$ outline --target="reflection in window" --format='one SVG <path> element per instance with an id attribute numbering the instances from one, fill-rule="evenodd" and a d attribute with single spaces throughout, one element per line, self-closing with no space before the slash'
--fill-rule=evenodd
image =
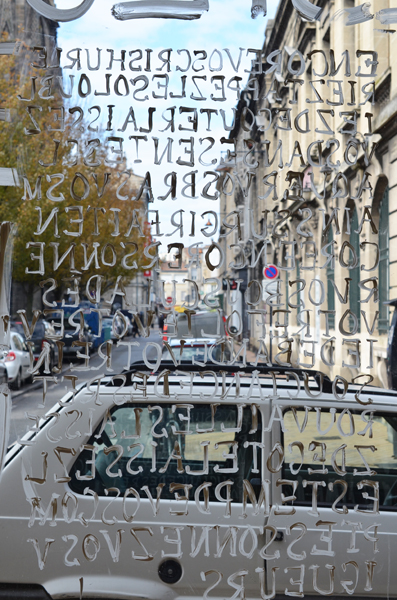
<path id="1" fill-rule="evenodd" d="M 261 461 L 260 450 L 257 455 L 257 467 L 254 466 L 253 446 L 244 447 L 244 442 L 261 442 L 261 428 L 250 407 L 232 405 L 184 404 L 138 405 L 134 403 L 118 407 L 106 415 L 87 444 L 95 450 L 95 473 L 92 464 L 92 449 L 84 449 L 72 468 L 70 486 L 74 492 L 82 494 L 87 486 L 100 495 L 105 495 L 105 488 L 117 487 L 123 494 L 130 486 L 139 491 L 146 485 L 155 498 L 157 486 L 163 484 L 162 498 L 173 499 L 174 495 L 170 490 L 170 484 L 191 485 L 195 490 L 201 483 L 210 482 L 209 499 L 215 501 L 215 489 L 218 484 L 232 477 L 233 483 L 231 494 L 235 501 L 242 501 L 243 479 L 248 479 L 255 488 L 261 478 Z"/>
<path id="2" fill-rule="evenodd" d="M 328 263 L 326 272 L 327 278 L 327 293 L 328 311 L 335 311 L 335 291 L 333 283 L 335 278 L 334 275 L 334 269 L 332 268 L 332 264 Z M 329 314 L 328 317 L 329 328 L 334 330 L 335 326 L 335 314 Z M 331 225 L 328 231 L 328 243 L 332 245 L 333 239 L 333 230 Z M 329 246 L 330 250 L 333 246 Z"/>
<path id="3" fill-rule="evenodd" d="M 297 490 L 297 504 L 311 504 L 312 493 L 311 489 L 302 485 L 303 480 L 316 480 L 326 482 L 326 487 L 319 486 L 318 493 L 319 506 L 331 506 L 341 492 L 341 484 L 335 484 L 335 490 L 330 489 L 328 484 L 342 479 L 347 485 L 347 492 L 338 508 L 343 504 L 352 506 L 364 503 L 368 509 L 368 502 L 363 499 L 362 491 L 356 485 L 362 480 L 369 480 L 379 483 L 379 492 L 380 508 L 397 510 L 397 414 L 374 415 L 373 420 L 373 437 L 369 438 L 368 431 L 363 435 L 367 426 L 360 414 L 339 411 L 334 414 L 319 408 L 308 412 L 307 424 L 302 433 L 298 430 L 296 419 L 301 425 L 305 419 L 304 409 L 288 410 L 284 415 L 285 433 L 283 443 L 285 455 L 283 478 L 297 480 L 299 484 Z M 364 473 L 368 469 L 356 447 L 359 446 L 368 466 L 374 474 Z M 320 429 L 325 433 L 319 434 L 317 421 L 320 417 Z M 296 440 L 303 445 L 302 456 Z M 341 435 L 337 423 L 346 435 Z M 343 454 L 346 462 L 343 467 Z M 336 471 L 335 464 L 340 471 Z"/>
<path id="4" fill-rule="evenodd" d="M 304 309 L 304 306 L 301 306 L 301 293 L 302 292 L 298 291 L 296 297 L 296 303 L 298 306 L 296 320 L 296 324 L 299 325 L 298 318 L 298 316 L 301 310 Z M 300 263 L 301 258 L 298 258 L 296 264 L 296 280 L 299 280 L 301 276 Z M 299 291 L 301 288 L 301 284 L 297 283 Z"/>
<path id="5" fill-rule="evenodd" d="M 378 283 L 379 291 L 379 322 L 378 327 L 379 333 L 387 333 L 389 328 L 389 308 L 383 304 L 389 299 L 389 189 L 386 187 L 381 203 L 380 208 L 379 231 L 378 235 L 379 255 L 379 279 Z"/>
<path id="6" fill-rule="evenodd" d="M 350 235 L 350 243 L 353 247 L 356 253 L 358 261 L 356 267 L 351 269 L 349 272 L 349 277 L 351 278 L 350 287 L 350 311 L 357 317 L 358 323 L 358 332 L 360 332 L 360 290 L 359 286 L 360 280 L 360 242 L 358 230 L 358 218 L 356 209 L 354 206 L 351 217 L 351 222 L 350 226 L 351 230 Z M 352 318 L 350 320 L 350 327 L 353 328 Z"/>

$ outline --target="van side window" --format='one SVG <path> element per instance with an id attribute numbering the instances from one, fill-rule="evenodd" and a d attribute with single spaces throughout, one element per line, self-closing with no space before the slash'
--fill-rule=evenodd
<path id="1" fill-rule="evenodd" d="M 169 491 L 172 483 L 191 486 L 192 495 L 201 483 L 209 482 L 209 500 L 216 501 L 215 489 L 218 484 L 229 479 L 233 481 L 231 494 L 234 502 L 242 500 L 243 480 L 249 480 L 252 486 L 260 485 L 261 475 L 261 449 L 252 442 L 260 443 L 262 435 L 260 412 L 243 405 L 197 404 L 145 404 L 129 403 L 115 408 L 105 416 L 86 446 L 77 459 L 70 472 L 70 487 L 74 492 L 83 493 L 86 486 L 104 496 L 106 488 L 117 487 L 123 494 L 130 486 L 138 490 L 147 485 L 155 498 L 157 486 L 164 484 L 161 498 L 174 499 L 174 492 Z M 92 464 L 94 452 L 95 470 Z"/>
<path id="2" fill-rule="evenodd" d="M 284 425 L 286 430 L 283 435 L 283 447 L 285 456 L 282 472 L 283 478 L 298 480 L 295 505 L 311 505 L 312 486 L 303 487 L 302 481 L 324 481 L 327 485 L 318 487 L 318 505 L 330 507 L 337 497 L 336 493 L 342 491 L 340 484 L 336 483 L 334 491 L 328 485 L 338 480 L 344 480 L 348 487 L 342 503 L 352 506 L 363 502 L 362 492 L 356 487 L 360 480 L 369 480 L 379 483 L 379 495 L 380 507 L 384 510 L 397 510 L 397 415 L 387 414 L 373 415 L 372 434 L 369 438 L 369 426 L 364 436 L 363 432 L 367 426 L 360 413 L 339 410 L 332 413 L 323 409 L 308 410 L 298 408 L 284 412 Z M 298 444 L 293 442 L 301 442 L 303 448 Z"/>

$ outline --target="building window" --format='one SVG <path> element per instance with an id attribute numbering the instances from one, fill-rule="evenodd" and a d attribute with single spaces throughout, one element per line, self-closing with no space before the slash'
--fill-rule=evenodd
<path id="1" fill-rule="evenodd" d="M 350 236 L 350 243 L 355 250 L 358 260 L 356 267 L 350 270 L 350 276 L 351 280 L 350 285 L 350 291 L 349 295 L 350 299 L 350 311 L 357 317 L 358 323 L 358 332 L 360 332 L 360 319 L 361 315 L 360 310 L 360 289 L 359 285 L 360 281 L 360 243 L 359 234 L 357 233 L 358 227 L 358 218 L 356 208 L 354 207 L 351 217 L 351 222 L 350 227 L 351 231 Z M 351 318 L 350 328 L 353 328 L 353 319 Z"/>
<path id="2" fill-rule="evenodd" d="M 335 291 L 333 283 L 335 278 L 334 275 L 334 270 L 331 264 L 329 263 L 326 270 L 327 282 L 327 297 L 328 311 L 335 311 Z M 335 327 L 335 314 L 328 314 L 328 320 L 329 328 L 333 330 Z M 333 239 L 333 230 L 331 225 L 328 231 L 328 243 L 332 245 Z M 331 252 L 331 245 L 329 248 L 329 252 Z"/>
<path id="3" fill-rule="evenodd" d="M 389 308 L 383 304 L 389 299 L 389 189 L 386 187 L 380 206 L 380 211 L 378 240 L 379 250 L 379 279 L 378 283 L 379 293 L 379 315 L 378 330 L 380 334 L 387 333 L 389 328 Z"/>

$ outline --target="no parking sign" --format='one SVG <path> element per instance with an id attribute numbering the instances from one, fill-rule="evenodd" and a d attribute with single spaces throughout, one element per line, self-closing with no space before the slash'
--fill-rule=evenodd
<path id="1" fill-rule="evenodd" d="M 279 272 L 278 268 L 274 265 L 271 264 L 265 267 L 264 266 L 263 273 L 264 277 L 269 280 L 274 280 L 278 277 L 279 273 Z"/>

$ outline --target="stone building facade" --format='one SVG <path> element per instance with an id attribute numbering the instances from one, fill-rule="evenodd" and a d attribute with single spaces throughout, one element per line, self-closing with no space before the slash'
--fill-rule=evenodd
<path id="1" fill-rule="evenodd" d="M 318 369 L 333 377 L 341 375 L 350 381 L 360 374 L 372 374 L 375 383 L 387 386 L 386 365 L 387 340 L 392 310 L 384 303 L 397 297 L 397 170 L 397 79 L 396 38 L 374 18 L 353 26 L 346 26 L 348 1 L 316 2 L 322 9 L 320 20 L 312 23 L 300 18 L 289 1 L 281 0 L 274 20 L 269 20 L 261 53 L 254 54 L 248 82 L 237 107 L 234 127 L 229 136 L 229 156 L 223 160 L 220 212 L 235 229 L 223 228 L 219 242 L 226 253 L 222 277 L 240 278 L 243 332 L 253 348 L 260 348 L 269 363 Z M 280 277 L 274 282 L 264 279 L 263 268 L 271 264 L 278 268 Z M 389 3 L 375 1 L 374 13 Z M 234 308 L 225 295 L 226 310 L 230 313 Z M 267 315 L 251 314 L 261 308 Z M 236 210 L 242 225 L 238 229 Z"/>
<path id="2" fill-rule="evenodd" d="M 24 0 L 0 0 L 0 32 L 5 33 L 9 36 L 9 41 L 14 41 L 23 38 L 26 43 L 32 41 L 33 43 L 47 46 L 51 46 L 51 37 L 54 41 L 56 37 L 57 24 L 41 16 Z M 51 0 L 47 3 L 54 5 L 53 0 Z"/>

